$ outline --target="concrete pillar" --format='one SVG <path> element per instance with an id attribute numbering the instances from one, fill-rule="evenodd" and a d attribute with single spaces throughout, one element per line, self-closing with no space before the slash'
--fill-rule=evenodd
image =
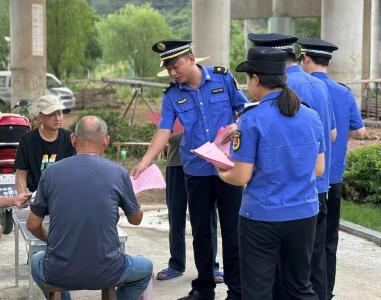
<path id="1" fill-rule="evenodd" d="M 371 9 L 371 41 L 370 74 L 371 72 L 370 78 L 381 78 L 381 27 L 380 29 L 381 23 L 381 0 L 372 0 Z"/>
<path id="2" fill-rule="evenodd" d="M 192 0 L 192 28 L 193 50 L 197 57 L 205 57 L 209 55 L 208 64 L 229 67 L 230 39 L 230 0 Z"/>
<path id="3" fill-rule="evenodd" d="M 294 22 L 292 18 L 288 16 L 288 1 L 280 0 L 272 0 L 272 16 L 268 20 L 268 32 L 271 33 L 273 32 L 278 33 L 292 35 L 294 34 L 295 30 Z"/>
<path id="4" fill-rule="evenodd" d="M 322 38 L 335 44 L 339 47 L 339 50 L 334 52 L 328 71 L 331 76 L 336 80 L 342 82 L 358 80 L 362 79 L 362 62 L 363 40 L 364 0 L 322 0 L 321 32 Z M 350 85 L 358 98 L 360 94 L 360 85 Z"/>
<path id="5" fill-rule="evenodd" d="M 11 54 L 11 65 L 12 79 L 11 77 L 12 88 L 11 107 L 13 107 L 18 100 L 23 98 L 32 100 L 34 102 L 45 93 L 46 85 L 46 19 L 45 0 L 25 0 L 21 1 L 11 1 L 10 10 Z"/>

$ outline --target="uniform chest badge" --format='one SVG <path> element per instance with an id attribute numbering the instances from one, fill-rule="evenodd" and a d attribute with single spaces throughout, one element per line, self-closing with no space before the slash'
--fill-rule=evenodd
<path id="1" fill-rule="evenodd" d="M 242 131 L 236 130 L 233 137 L 233 146 L 232 148 L 235 153 L 240 147 L 241 143 L 241 132 Z"/>
<path id="2" fill-rule="evenodd" d="M 183 98 L 179 100 L 176 102 L 179 104 L 184 104 L 188 99 L 187 98 Z"/>
<path id="3" fill-rule="evenodd" d="M 220 87 L 222 88 L 217 88 L 212 90 L 212 94 L 223 93 L 224 92 L 224 88 Z"/>

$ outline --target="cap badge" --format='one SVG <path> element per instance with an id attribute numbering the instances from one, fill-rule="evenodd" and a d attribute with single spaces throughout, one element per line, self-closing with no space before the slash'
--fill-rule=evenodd
<path id="1" fill-rule="evenodd" d="M 157 48 L 162 51 L 164 51 L 166 48 L 165 44 L 161 42 L 160 41 L 157 45 Z"/>

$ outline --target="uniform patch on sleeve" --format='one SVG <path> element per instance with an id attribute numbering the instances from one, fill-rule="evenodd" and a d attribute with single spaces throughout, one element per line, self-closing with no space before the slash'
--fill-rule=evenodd
<path id="1" fill-rule="evenodd" d="M 214 73 L 226 74 L 225 75 L 228 73 L 228 69 L 224 67 L 216 66 L 215 66 L 213 70 Z"/>
<path id="2" fill-rule="evenodd" d="M 182 98 L 178 100 L 177 103 L 179 104 L 183 104 L 189 99 L 186 98 Z"/>
<path id="3" fill-rule="evenodd" d="M 235 153 L 240 147 L 241 143 L 241 132 L 242 131 L 236 130 L 233 137 L 233 146 L 232 148 Z"/>
<path id="4" fill-rule="evenodd" d="M 222 86 L 221 88 L 217 88 L 212 90 L 212 94 L 215 94 L 224 92 L 224 88 Z"/>

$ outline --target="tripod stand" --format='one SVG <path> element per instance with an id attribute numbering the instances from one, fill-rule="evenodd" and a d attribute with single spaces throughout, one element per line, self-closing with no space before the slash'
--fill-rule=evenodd
<path id="1" fill-rule="evenodd" d="M 139 84 L 136 85 L 132 85 L 134 92 L 132 97 L 123 114 L 123 117 L 125 117 L 130 109 L 133 103 L 134 103 L 133 111 L 132 113 L 131 120 L 130 124 L 133 125 L 134 120 L 136 112 L 136 110 L 139 100 L 140 97 L 151 112 L 155 112 L 154 111 L 151 106 L 148 102 L 144 97 L 143 92 L 143 85 Z"/>

